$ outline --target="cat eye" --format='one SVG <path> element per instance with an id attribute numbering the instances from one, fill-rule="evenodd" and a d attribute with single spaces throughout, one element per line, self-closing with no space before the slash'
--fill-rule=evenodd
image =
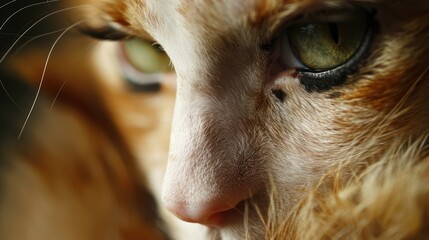
<path id="1" fill-rule="evenodd" d="M 131 38 L 123 43 L 124 51 L 128 60 L 135 68 L 144 73 L 154 73 L 167 72 L 171 70 L 170 61 L 167 55 L 161 48 L 159 45 L 149 43 L 149 42 L 136 38 Z"/>
<path id="2" fill-rule="evenodd" d="M 170 64 L 170 60 L 166 53 L 162 49 L 159 45 L 137 38 L 130 38 L 122 42 L 121 49 L 121 63 L 123 74 L 125 79 L 134 90 L 149 91 L 155 91 L 159 90 L 161 81 L 164 79 L 166 73 L 172 72 L 173 70 Z"/>
<path id="3" fill-rule="evenodd" d="M 352 73 L 363 56 L 368 51 L 371 34 L 370 14 L 365 9 L 360 9 L 348 10 L 335 17 L 326 17 L 327 20 L 321 19 L 318 21 L 308 21 L 292 25 L 286 28 L 282 33 L 280 37 L 281 51 L 281 61 L 286 68 L 295 68 L 300 74 L 300 79 L 302 83 L 308 91 L 321 91 L 329 89 L 333 86 L 343 83 L 348 74 Z"/>

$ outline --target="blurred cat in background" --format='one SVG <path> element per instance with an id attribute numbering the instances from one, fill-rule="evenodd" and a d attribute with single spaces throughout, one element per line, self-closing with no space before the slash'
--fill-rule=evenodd
<path id="1" fill-rule="evenodd" d="M 160 216 L 158 205 L 152 193 L 153 184 L 162 179 L 163 165 L 159 160 L 167 158 L 170 118 L 175 89 L 169 62 L 155 63 L 153 77 L 146 82 L 147 77 L 136 78 L 142 83 L 127 81 L 122 73 L 122 68 L 133 68 L 128 59 L 143 51 L 165 58 L 163 54 L 150 45 L 141 47 L 135 42 L 128 44 L 95 41 L 82 33 L 69 18 L 70 9 L 56 1 L 37 2 L 33 1 L 17 1 L 1 8 L 1 79 L 2 86 L 0 98 L 1 147 L 0 188 L 0 239 L 171 239 L 168 228 Z M 151 169 L 150 178 L 142 171 L 149 165 Z"/>
<path id="2" fill-rule="evenodd" d="M 120 41 L 95 45 L 87 39 L 61 37 L 61 42 L 73 48 L 51 45 L 44 49 L 69 49 L 65 52 L 57 52 L 59 60 L 55 60 L 55 50 L 47 65 L 53 74 L 43 74 L 45 59 L 36 61 L 24 52 L 7 61 L 23 78 L 39 83 L 40 75 L 44 75 L 43 92 L 55 99 L 54 110 L 63 105 L 81 113 L 91 125 L 84 136 L 72 138 L 79 142 L 97 136 L 96 129 L 112 144 L 104 145 L 97 139 L 86 145 L 92 151 L 129 153 L 120 158 L 130 172 L 144 170 L 149 180 L 148 185 L 158 200 L 162 198 L 162 205 L 182 220 L 206 225 L 207 236 L 191 235 L 195 239 L 398 239 L 427 237 L 429 184 L 427 148 L 429 97 L 428 67 L 429 37 L 429 4 L 424 1 L 343 1 L 321 0 L 300 1 L 254 0 L 242 1 L 144 0 L 76 0 L 66 2 L 68 26 L 95 38 Z M 104 172 L 109 180 L 123 175 L 104 167 L 96 165 L 92 169 Z M 128 184 L 115 183 L 102 185 L 135 194 Z M 160 225 L 149 221 L 131 226 L 146 226 L 156 232 Z M 133 204 L 119 201 L 118 208 L 133 212 Z M 159 184 L 164 174 L 168 145 L 169 151 L 162 193 Z M 5 180 L 7 189 L 17 189 L 13 180 Z M 142 228 L 127 228 L 135 234 L 146 232 Z M 33 130 L 28 123 L 23 132 L 23 138 Z M 24 64 L 28 59 L 39 64 L 32 68 Z M 133 182 L 139 186 L 144 183 L 131 174 Z M 169 224 L 172 232 L 186 231 L 174 228 L 179 225 Z M 46 183 L 56 182 L 56 177 L 46 178 Z M 42 143 L 35 137 L 30 137 L 31 142 Z M 120 192 L 115 196 L 120 199 L 126 195 Z M 6 192 L 5 196 L 23 197 Z M 3 209 L 11 209 L 8 201 Z M 61 196 L 82 196 L 75 193 Z M 170 142 L 170 116 L 172 121 Z"/>

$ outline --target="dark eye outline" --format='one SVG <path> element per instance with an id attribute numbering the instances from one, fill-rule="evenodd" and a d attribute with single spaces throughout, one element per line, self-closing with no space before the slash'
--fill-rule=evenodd
<path id="1" fill-rule="evenodd" d="M 105 21 L 104 24 L 96 26 L 85 25 L 79 26 L 79 30 L 83 33 L 95 39 L 102 40 L 114 41 L 118 42 L 117 57 L 120 70 L 122 74 L 121 78 L 124 80 L 130 90 L 137 92 L 157 92 L 161 90 L 162 81 L 164 80 L 166 73 L 145 73 L 137 69 L 130 61 L 126 55 L 124 47 L 124 42 L 132 38 L 139 38 L 134 36 L 120 24 L 112 21 Z M 161 45 L 154 43 L 153 46 L 159 51 L 164 51 Z"/>
<path id="2" fill-rule="evenodd" d="M 105 40 L 116 41 L 123 40 L 129 37 L 130 35 L 125 28 L 123 28 L 121 24 L 114 22 L 107 22 L 103 25 L 95 27 L 91 27 L 86 25 L 78 26 L 78 29 L 83 33 L 95 39 L 101 40 Z"/>
<path id="3" fill-rule="evenodd" d="M 335 86 L 339 86 L 345 83 L 347 76 L 357 71 L 359 63 L 368 55 L 375 31 L 375 22 L 374 17 L 376 12 L 372 10 L 363 9 L 367 13 L 367 17 L 365 34 L 357 50 L 347 61 L 332 69 L 320 71 L 315 70 L 305 67 L 302 63 L 297 64 L 301 67 L 291 67 L 298 73 L 297 76 L 301 83 L 308 92 L 323 92 L 329 90 Z M 281 32 L 285 32 L 289 28 L 284 28 Z M 283 62 L 284 69 L 291 68 L 286 66 L 285 66 Z"/>
<path id="4" fill-rule="evenodd" d="M 309 92 L 320 92 L 325 91 L 330 89 L 334 86 L 338 86 L 344 83 L 348 75 L 353 73 L 357 70 L 358 66 L 362 59 L 368 54 L 373 37 L 374 32 L 373 25 L 373 18 L 367 15 L 367 25 L 364 37 L 359 47 L 355 53 L 344 63 L 332 69 L 318 72 L 305 69 L 299 71 L 298 77 L 301 83 L 305 88 Z"/>

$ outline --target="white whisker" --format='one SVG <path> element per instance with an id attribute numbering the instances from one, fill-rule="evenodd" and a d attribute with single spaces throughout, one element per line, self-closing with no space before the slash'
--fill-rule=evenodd
<path id="1" fill-rule="evenodd" d="M 368 136 L 374 136 L 376 132 L 377 133 L 381 134 L 384 130 L 383 126 L 387 125 L 387 123 L 393 119 L 396 114 L 400 113 L 400 111 L 408 98 L 415 89 L 417 85 L 421 80 L 427 73 L 429 69 L 429 67 L 426 67 L 424 71 L 419 76 L 416 81 L 413 82 L 413 83 L 401 98 L 391 110 L 377 123 L 376 127 L 372 130 Z"/>
<path id="2" fill-rule="evenodd" d="M 63 31 L 68 28 L 66 26 L 65 28 L 61 28 L 61 29 L 46 33 L 35 36 L 30 39 L 26 42 L 20 45 L 20 47 L 15 50 L 13 54 L 14 55 L 18 53 L 26 46 L 33 41 L 39 38 L 50 35 L 57 33 L 63 32 Z"/>
<path id="3" fill-rule="evenodd" d="M 47 1 L 31 4 L 27 6 L 23 7 L 20 9 L 19 9 L 9 16 L 3 23 L 0 27 L 0 30 L 2 30 L 2 29 L 9 20 L 18 13 L 28 8 L 35 7 L 33 6 L 41 5 L 52 2 L 57 2 L 60 0 L 47 0 Z"/>
<path id="4" fill-rule="evenodd" d="M 0 6 L 0 9 L 14 2 L 16 2 L 16 0 L 11 0 L 13 1 L 10 1 Z"/>
<path id="5" fill-rule="evenodd" d="M 1 79 L 0 80 L 0 84 L 2 88 L 6 94 L 7 96 L 18 109 L 23 113 L 25 113 L 25 112 L 13 98 L 7 90 L 4 85 Z"/>
<path id="6" fill-rule="evenodd" d="M 17 34 L 18 33 L 4 32 L 0 32 L 0 35 L 11 36 L 16 36 Z"/>
<path id="7" fill-rule="evenodd" d="M 0 64 L 1 64 L 13 48 L 22 38 L 23 36 L 35 26 L 42 21 L 50 16 L 51 16 L 58 13 L 66 11 L 71 10 L 85 6 L 86 5 L 79 5 L 81 6 L 76 6 L 63 9 L 56 11 L 45 16 L 34 23 L 17 38 L 14 42 L 9 48 L 0 60 Z"/>
<path id="8" fill-rule="evenodd" d="M 61 38 L 70 30 L 80 24 L 84 22 L 86 20 L 82 20 L 70 26 L 65 30 L 61 34 L 55 41 L 52 46 L 49 52 L 44 66 L 43 71 L 41 78 L 34 101 L 33 102 L 26 118 L 19 134 L 18 139 L 21 137 L 24 130 L 33 111 L 40 93 L 43 82 L 46 72 L 47 67 L 52 53 L 55 47 Z"/>
<path id="9" fill-rule="evenodd" d="M 86 5 L 78 5 L 80 6 L 76 6 L 63 9 L 53 12 L 45 16 L 34 23 L 16 39 L 6 52 L 4 54 L 0 60 L 0 65 L 15 46 L 23 37 L 24 35 L 40 22 L 49 17 L 55 14 L 70 10 L 78 8 L 85 6 Z M 0 86 L 1 84 L 3 88 L 9 98 L 12 102 L 16 102 L 14 100 L 9 93 L 5 88 L 3 83 L 1 79 L 0 80 Z"/>
<path id="10" fill-rule="evenodd" d="M 423 78 L 427 73 L 429 69 L 429 66 L 425 68 L 425 69 L 419 76 L 416 81 L 413 82 L 413 83 L 404 95 L 391 111 L 387 114 L 382 123 L 386 122 L 392 118 L 395 114 L 397 114 L 411 94 L 415 89 L 417 85 Z"/>
<path id="11" fill-rule="evenodd" d="M 51 112 L 61 92 L 66 84 L 68 80 L 67 78 L 66 80 L 64 80 L 54 99 L 52 103 L 49 111 Z"/>
<path id="12" fill-rule="evenodd" d="M 52 32 L 41 33 L 38 35 L 28 35 L 25 37 L 31 38 L 35 38 L 51 34 L 61 32 L 67 28 L 68 27 L 66 27 L 56 30 L 50 31 Z M 16 36 L 18 35 L 17 33 L 7 32 L 0 32 L 0 35 L 12 36 Z"/>
<path id="13" fill-rule="evenodd" d="M 58 98 L 64 87 L 65 86 L 69 79 L 67 78 L 68 79 L 64 80 L 53 101 L 50 108 L 50 112 L 51 112 Z M 91 52 L 97 45 L 98 44 L 94 44 L 89 48 L 88 52 Z"/>

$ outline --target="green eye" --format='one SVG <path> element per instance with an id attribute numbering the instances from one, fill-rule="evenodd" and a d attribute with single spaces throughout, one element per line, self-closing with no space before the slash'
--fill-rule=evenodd
<path id="1" fill-rule="evenodd" d="M 123 78 L 131 88 L 133 90 L 141 92 L 155 92 L 161 90 L 161 83 L 163 82 L 167 75 L 173 73 L 173 69 L 170 64 L 170 60 L 166 53 L 162 50 L 160 46 L 137 38 L 131 38 L 122 42 L 119 57 Z"/>
<path id="2" fill-rule="evenodd" d="M 373 37 L 376 24 L 375 17 L 376 13 L 375 9 L 365 8 L 357 6 L 351 6 L 343 9 L 333 9 L 314 13 L 309 15 L 303 16 L 301 22 L 290 26 L 284 29 L 279 38 L 279 55 L 280 64 L 286 69 L 295 69 L 298 74 L 296 75 L 303 87 L 309 92 L 321 92 L 326 91 L 335 86 L 339 86 L 345 83 L 349 76 L 357 71 L 360 62 L 368 55 Z"/>
<path id="3" fill-rule="evenodd" d="M 366 34 L 367 25 L 367 13 L 364 11 L 354 11 L 346 15 L 345 19 L 335 22 L 321 22 L 301 24 L 290 27 L 286 30 L 287 38 L 285 44 L 289 44 L 289 48 L 284 48 L 283 53 L 286 65 L 296 65 L 288 67 L 304 67 L 316 72 L 329 70 L 341 65 L 351 58 L 360 47 L 363 40 Z M 304 66 L 295 66 L 300 63 Z M 295 56 L 290 56 L 291 53 Z"/>
<path id="4" fill-rule="evenodd" d="M 126 58 L 131 65 L 136 69 L 143 73 L 150 74 L 168 72 L 172 70 L 168 56 L 158 47 L 146 41 L 136 38 L 132 38 L 125 41 L 123 45 L 123 50 Z"/>

